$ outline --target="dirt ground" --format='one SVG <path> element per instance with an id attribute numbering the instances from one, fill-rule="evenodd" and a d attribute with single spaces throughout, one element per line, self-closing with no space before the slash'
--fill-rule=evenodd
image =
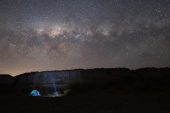
<path id="1" fill-rule="evenodd" d="M 83 92 L 76 94 L 70 95 L 63 97 L 59 98 L 37 97 L 33 97 L 5 96 L 1 96 L 0 99 L 0 113 L 170 113 L 170 91 L 164 90 L 159 90 L 135 91 L 127 91 L 119 89 L 115 90 L 111 89 L 94 89 L 92 90 Z"/>

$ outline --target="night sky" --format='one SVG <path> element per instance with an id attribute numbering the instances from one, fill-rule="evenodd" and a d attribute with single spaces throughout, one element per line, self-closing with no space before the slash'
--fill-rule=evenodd
<path id="1" fill-rule="evenodd" d="M 24 72 L 52 70 L 59 70 L 83 68 L 103 68 L 125 67 L 135 69 L 133 68 L 148 67 L 170 67 L 170 0 L 0 0 L 0 73 L 6 73 L 16 75 Z"/>

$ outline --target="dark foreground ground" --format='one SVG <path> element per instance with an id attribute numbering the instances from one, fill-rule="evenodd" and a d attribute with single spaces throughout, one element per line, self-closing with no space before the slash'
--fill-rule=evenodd
<path id="1" fill-rule="evenodd" d="M 5 90 L 7 90 L 7 87 L 0 88 L 0 113 L 170 113 L 170 69 L 168 68 L 157 69 L 153 68 L 147 68 L 145 69 L 131 70 L 125 69 L 117 70 L 113 69 L 113 76 L 111 72 L 111 76 L 115 77 L 111 82 L 107 82 L 107 84 L 96 84 L 96 79 L 93 80 L 92 84 L 87 85 L 76 85 L 67 96 L 55 98 L 41 97 L 32 97 L 26 96 L 28 97 L 19 96 L 15 89 L 10 92 L 6 92 L 5 94 Z M 100 78 L 100 80 L 104 81 L 107 79 Z M 107 71 L 108 70 L 103 70 L 100 72 Z M 101 76 L 106 78 L 106 75 Z M 95 73 L 93 73 L 89 76 L 91 76 Z"/>
<path id="2" fill-rule="evenodd" d="M 106 88 L 98 88 L 87 90 L 81 91 L 77 94 L 74 93 L 64 97 L 58 98 L 36 97 L 21 97 L 1 96 L 0 99 L 0 113 L 170 113 L 170 91 L 167 90 L 170 88 L 162 88 L 142 89 L 136 90 L 132 89 L 110 88 L 112 87 Z"/>

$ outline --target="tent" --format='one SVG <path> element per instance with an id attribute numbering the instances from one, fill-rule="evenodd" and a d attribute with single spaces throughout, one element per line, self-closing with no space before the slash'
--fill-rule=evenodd
<path id="1" fill-rule="evenodd" d="M 37 90 L 33 90 L 30 92 L 30 96 L 41 96 L 40 92 Z"/>

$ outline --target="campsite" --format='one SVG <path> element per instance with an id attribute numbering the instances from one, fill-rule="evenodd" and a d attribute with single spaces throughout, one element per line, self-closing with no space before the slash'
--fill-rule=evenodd
<path id="1" fill-rule="evenodd" d="M 63 78 L 63 80 L 69 80 L 70 82 L 58 82 L 61 86 L 61 83 L 65 84 L 69 83 L 69 85 L 64 85 L 71 89 L 67 95 L 61 96 L 46 96 L 40 95 L 42 91 L 40 90 L 36 90 L 34 85 L 34 90 L 25 90 L 27 83 L 31 83 L 35 80 L 31 73 L 22 74 L 16 77 L 19 83 L 17 84 L 26 83 L 18 86 L 24 86 L 20 87 L 6 91 L 2 89 L 1 90 L 0 103 L 1 107 L 0 112 L 3 113 L 39 113 L 86 113 L 95 113 L 93 112 L 102 113 L 144 113 L 166 113 L 170 112 L 170 87 L 170 68 L 146 68 L 134 70 L 130 70 L 125 68 L 119 68 L 117 69 L 101 69 L 79 70 L 69 70 L 69 73 L 74 73 L 78 71 L 83 71 L 77 75 L 77 79 L 74 74 L 70 74 L 69 79 Z M 38 72 L 40 76 L 40 74 L 48 73 L 53 73 L 55 77 L 54 70 L 51 72 Z M 103 75 L 99 75 L 100 79 L 97 78 L 98 74 L 95 75 L 95 73 L 106 73 Z M 50 87 L 44 87 L 46 88 L 50 88 L 49 93 L 54 90 Z M 66 73 L 68 70 L 60 72 L 55 72 L 56 73 Z M 17 86 L 16 80 L 12 82 Z M 26 78 L 24 77 L 29 77 L 30 75 L 30 79 Z M 23 82 L 19 81 L 21 80 L 26 80 Z M 73 80 L 71 76 L 74 76 Z M 42 78 L 38 80 L 43 80 Z M 36 74 L 32 73 L 34 75 Z"/>

